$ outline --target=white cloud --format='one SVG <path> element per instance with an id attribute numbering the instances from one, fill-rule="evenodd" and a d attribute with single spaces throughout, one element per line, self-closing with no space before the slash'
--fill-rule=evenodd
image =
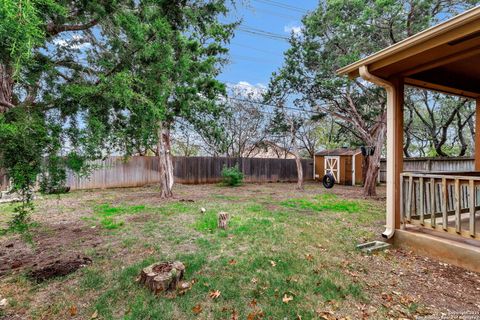
<path id="1" fill-rule="evenodd" d="M 81 36 L 79 35 L 74 35 L 70 38 L 61 38 L 55 39 L 54 38 L 53 43 L 61 47 L 69 48 L 74 49 L 83 49 L 92 45 L 88 42 L 84 42 Z"/>
<path id="2" fill-rule="evenodd" d="M 303 32 L 303 26 L 299 25 L 295 22 L 292 22 L 284 26 L 284 31 L 289 34 L 293 33 L 295 35 L 301 35 Z"/>
<path id="3" fill-rule="evenodd" d="M 242 96 L 246 98 L 258 100 L 262 100 L 263 96 L 267 89 L 266 85 L 259 83 L 255 84 L 250 84 L 249 82 L 245 81 L 239 81 L 239 82 L 235 84 L 229 83 L 231 84 L 228 84 L 229 89 L 236 95 Z"/>

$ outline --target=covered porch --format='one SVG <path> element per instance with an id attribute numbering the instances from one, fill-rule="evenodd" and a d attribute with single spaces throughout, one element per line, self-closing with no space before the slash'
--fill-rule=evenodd
<path id="1" fill-rule="evenodd" d="M 338 73 L 352 78 L 359 77 L 385 88 L 387 92 L 387 201 L 386 228 L 383 236 L 400 246 L 405 246 L 427 255 L 476 271 L 480 271 L 480 209 L 480 7 L 476 7 L 445 22 L 424 31 L 339 70 Z M 474 172 L 403 172 L 403 133 L 404 89 L 406 85 L 468 98 L 476 101 L 475 142 L 474 155 L 475 159 Z"/>

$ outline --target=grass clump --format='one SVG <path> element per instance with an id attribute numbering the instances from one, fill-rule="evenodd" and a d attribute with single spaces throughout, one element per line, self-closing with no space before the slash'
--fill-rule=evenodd
<path id="1" fill-rule="evenodd" d="M 108 204 L 103 204 L 94 208 L 94 215 L 99 219 L 101 224 L 103 228 L 111 230 L 116 229 L 124 225 L 124 221 L 118 221 L 117 216 L 129 214 L 134 214 L 139 213 L 146 210 L 146 207 L 144 205 L 124 206 L 119 206 L 115 207 Z"/>

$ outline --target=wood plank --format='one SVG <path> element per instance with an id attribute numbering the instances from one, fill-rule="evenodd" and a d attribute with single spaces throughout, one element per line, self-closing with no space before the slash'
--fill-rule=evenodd
<path id="1" fill-rule="evenodd" d="M 444 230 L 447 230 L 448 226 L 448 217 L 447 213 L 448 207 L 448 193 L 447 182 L 446 178 L 442 178 L 442 197 L 443 201 L 442 210 L 442 223 Z"/>
<path id="2" fill-rule="evenodd" d="M 474 158 L 474 170 L 479 171 L 480 171 L 480 99 L 476 99 L 476 103 L 475 124 L 475 137 Z"/>
<path id="3" fill-rule="evenodd" d="M 433 178 L 431 178 L 430 183 L 430 188 L 431 194 L 430 198 L 431 198 L 430 204 L 431 208 L 430 207 L 431 218 L 431 222 L 432 226 L 435 226 L 436 222 L 435 211 L 435 179 Z"/>
<path id="4" fill-rule="evenodd" d="M 420 191 L 419 189 L 420 197 L 420 209 L 419 207 L 420 215 L 420 222 L 423 226 L 424 221 L 425 207 L 425 200 L 424 195 L 425 197 L 424 188 L 424 178 L 422 177 L 420 177 L 419 182 Z"/>
<path id="5" fill-rule="evenodd" d="M 409 221 L 411 220 L 412 212 L 412 202 L 414 194 L 413 193 L 413 177 L 411 176 L 409 176 L 408 183 L 408 187 L 407 204 L 406 213 L 407 211 L 407 216 L 406 220 Z"/>
<path id="6" fill-rule="evenodd" d="M 459 234 L 456 230 L 456 228 L 452 227 L 448 227 L 446 231 L 443 230 L 443 225 L 441 228 L 440 226 L 432 227 L 430 223 L 426 221 L 424 225 L 422 225 L 417 221 L 412 221 L 411 225 L 417 225 L 422 227 L 431 229 L 442 232 L 447 232 L 453 235 L 459 235 L 465 238 L 467 238 L 471 239 L 472 237 L 469 231 L 467 230 L 462 230 Z M 480 233 L 476 233 L 474 237 L 476 239 L 480 239 Z"/>
<path id="7" fill-rule="evenodd" d="M 461 197 L 460 192 L 461 192 L 460 187 L 460 181 L 459 179 L 455 179 L 455 212 L 456 210 L 455 219 L 455 228 L 457 233 L 460 233 L 461 229 L 461 206 L 460 201 Z"/>
<path id="8" fill-rule="evenodd" d="M 475 215 L 476 211 L 475 204 L 475 193 L 476 193 L 475 189 L 475 185 L 473 180 L 470 180 L 469 183 L 470 195 L 469 199 L 470 199 L 469 203 L 470 213 L 469 222 L 469 226 L 470 236 L 475 237 Z"/>

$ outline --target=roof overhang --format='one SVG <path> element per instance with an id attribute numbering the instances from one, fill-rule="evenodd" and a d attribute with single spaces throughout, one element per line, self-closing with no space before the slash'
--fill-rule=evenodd
<path id="1" fill-rule="evenodd" d="M 403 78 L 407 85 L 473 98 L 480 98 L 480 5 L 453 18 L 406 39 L 363 59 L 338 70 L 337 73 L 341 75 L 347 75 L 351 78 L 359 77 L 359 68 L 366 65 L 370 73 L 378 77 L 385 79 Z"/>

